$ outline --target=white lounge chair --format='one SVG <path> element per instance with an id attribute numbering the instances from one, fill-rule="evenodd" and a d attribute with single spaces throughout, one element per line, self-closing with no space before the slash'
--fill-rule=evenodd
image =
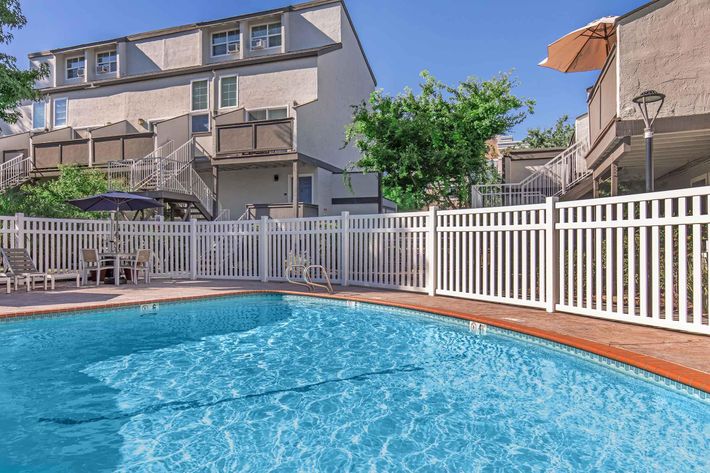
<path id="1" fill-rule="evenodd" d="M 288 256 L 284 263 L 285 269 L 285 276 L 288 282 L 293 284 L 305 286 L 312 292 L 317 287 L 323 288 L 332 294 L 333 290 L 328 271 L 323 265 L 311 264 L 307 252 L 297 254 L 293 252 L 289 252 Z M 312 279 L 314 270 L 319 270 L 326 284 L 314 283 Z M 304 282 L 294 280 L 293 278 L 299 275 L 302 277 Z"/>

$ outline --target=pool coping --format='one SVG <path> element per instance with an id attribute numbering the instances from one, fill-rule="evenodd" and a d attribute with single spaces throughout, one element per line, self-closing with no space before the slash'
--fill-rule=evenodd
<path id="1" fill-rule="evenodd" d="M 360 296 L 353 296 L 272 289 L 262 290 L 239 290 L 225 291 L 217 293 L 175 297 L 155 298 L 138 301 L 131 301 L 107 303 L 92 303 L 85 306 L 12 312 L 0 314 L 0 319 L 7 319 L 41 315 L 78 312 L 136 306 L 146 304 L 180 302 L 192 300 L 206 299 L 255 294 L 276 294 L 301 296 L 346 301 L 351 301 L 417 311 L 476 322 L 554 342 L 623 363 L 682 384 L 706 393 L 710 393 L 710 374 L 672 362 L 620 348 L 585 339 L 527 326 L 513 322 L 452 310 L 446 310 L 417 305 L 386 301 Z"/>

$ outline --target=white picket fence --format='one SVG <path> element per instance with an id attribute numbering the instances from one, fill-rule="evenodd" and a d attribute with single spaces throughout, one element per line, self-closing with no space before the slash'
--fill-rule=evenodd
<path id="1" fill-rule="evenodd" d="M 154 277 L 279 281 L 285 279 L 283 263 L 289 252 L 307 253 L 313 263 L 325 265 L 333 282 L 340 284 L 398 289 L 540 308 L 710 335 L 708 276 L 708 259 L 710 228 L 710 187 L 560 203 L 554 197 L 541 204 L 508 207 L 351 216 L 347 213 L 332 217 L 201 222 L 119 222 L 120 248 L 128 253 L 144 247 L 154 251 Z M 20 214 L 0 217 L 0 244 L 4 247 L 26 247 L 42 270 L 77 268 L 80 248 L 105 248 L 111 232 L 109 221 L 30 218 Z"/>

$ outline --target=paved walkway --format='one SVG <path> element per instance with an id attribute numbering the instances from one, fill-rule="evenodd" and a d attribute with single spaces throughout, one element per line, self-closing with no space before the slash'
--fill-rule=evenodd
<path id="1" fill-rule="evenodd" d="M 549 314 L 540 310 L 446 297 L 431 297 L 423 294 L 355 287 L 341 288 L 336 286 L 336 296 L 431 310 L 524 332 L 581 348 L 643 368 L 710 392 L 710 337 L 639 326 L 561 313 Z M 158 280 L 148 285 L 114 287 L 106 285 L 79 288 L 64 286 L 54 291 L 14 292 L 10 295 L 0 294 L 0 318 L 13 316 L 130 304 L 151 301 L 197 297 L 245 291 L 299 291 L 301 287 L 280 283 L 266 283 L 246 281 L 214 281 Z"/>

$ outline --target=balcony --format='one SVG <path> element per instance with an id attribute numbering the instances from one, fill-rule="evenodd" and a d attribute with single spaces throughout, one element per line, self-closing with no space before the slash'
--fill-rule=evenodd
<path id="1" fill-rule="evenodd" d="M 617 55 L 615 49 L 610 54 L 605 65 L 590 92 L 588 97 L 589 117 L 589 142 L 592 148 L 595 148 L 598 143 L 605 138 L 604 136 L 614 122 L 617 116 L 617 91 L 618 87 L 617 82 L 616 71 Z"/>
<path id="2" fill-rule="evenodd" d="M 294 138 L 294 118 L 283 118 L 285 119 L 266 120 L 234 123 L 216 124 L 216 159 L 235 158 L 243 158 L 257 156 L 279 155 L 295 151 Z"/>

